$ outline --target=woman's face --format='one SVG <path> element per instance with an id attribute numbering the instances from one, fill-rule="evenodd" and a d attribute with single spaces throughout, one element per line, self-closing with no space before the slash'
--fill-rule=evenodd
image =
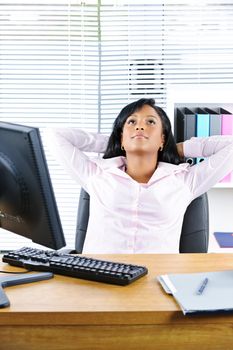
<path id="1" fill-rule="evenodd" d="M 126 121 L 123 127 L 122 135 L 121 144 L 124 148 L 126 153 L 136 153 L 140 154 L 145 153 L 157 153 L 161 146 L 163 148 L 164 138 L 162 127 L 162 123 L 160 117 L 152 107 L 148 105 L 144 105 L 142 108 L 136 111 L 126 119 Z"/>

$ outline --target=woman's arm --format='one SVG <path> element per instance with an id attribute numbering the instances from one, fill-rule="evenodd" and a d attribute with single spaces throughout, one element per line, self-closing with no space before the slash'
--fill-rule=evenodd
<path id="1" fill-rule="evenodd" d="M 75 128 L 59 128 L 55 129 L 48 129 L 49 136 L 54 143 L 60 148 L 64 147 L 68 149 L 69 147 L 79 149 L 80 151 L 89 152 L 103 153 L 106 149 L 109 136 L 101 134 L 90 132 Z"/>
<path id="2" fill-rule="evenodd" d="M 192 137 L 191 139 L 184 142 L 183 145 L 184 156 L 187 157 L 209 157 L 212 155 L 216 154 L 221 150 L 225 148 L 229 145 L 233 145 L 233 136 L 225 136 L 215 135 L 217 136 L 203 137 Z"/>
<path id="3" fill-rule="evenodd" d="M 233 170 L 233 136 L 213 136 L 205 138 L 199 138 L 195 137 L 183 143 L 184 153 L 184 157 L 202 157 L 207 158 L 203 161 L 189 168 L 189 170 L 186 175 L 186 183 L 190 188 L 194 195 L 194 198 L 205 192 L 217 183 Z"/>
<path id="4" fill-rule="evenodd" d="M 67 171 L 74 179 L 80 183 L 80 185 L 86 189 L 86 183 L 89 177 L 96 173 L 98 170 L 98 166 L 83 152 L 90 152 L 103 153 L 106 148 L 108 140 L 108 135 L 97 134 L 74 128 L 58 128 L 56 129 L 47 129 L 46 133 L 46 137 L 48 145 L 55 157 L 63 166 Z"/>

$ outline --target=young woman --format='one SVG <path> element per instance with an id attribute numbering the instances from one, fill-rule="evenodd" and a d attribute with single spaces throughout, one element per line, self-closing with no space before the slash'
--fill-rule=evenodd
<path id="1" fill-rule="evenodd" d="M 90 195 L 90 217 L 83 252 L 90 253 L 178 253 L 180 236 L 184 213 L 190 202 L 213 186 L 233 169 L 233 136 L 214 136 L 206 138 L 194 138 L 176 145 L 172 134 L 170 122 L 166 114 L 160 107 L 156 106 L 153 99 L 141 99 L 124 107 L 114 122 L 113 130 L 110 136 L 96 134 L 73 128 L 59 129 L 50 131 L 50 143 L 57 155 L 70 173 L 76 180 Z M 204 161 L 192 166 L 181 161 L 183 157 L 207 157 Z M 89 158 L 84 152 L 104 153 L 104 157 Z"/>

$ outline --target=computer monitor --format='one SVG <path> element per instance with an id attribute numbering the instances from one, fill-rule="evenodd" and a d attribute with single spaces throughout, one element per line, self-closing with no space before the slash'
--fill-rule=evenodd
<path id="1" fill-rule="evenodd" d="M 4 122 L 0 122 L 0 227 L 4 229 L 28 238 L 34 242 L 46 247 L 57 250 L 65 246 L 65 241 L 53 190 L 46 161 L 39 130 L 38 128 L 8 123 Z"/>

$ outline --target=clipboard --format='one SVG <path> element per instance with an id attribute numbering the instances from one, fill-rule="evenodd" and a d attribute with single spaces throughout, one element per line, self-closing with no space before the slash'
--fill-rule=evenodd
<path id="1" fill-rule="evenodd" d="M 226 312 L 233 311 L 233 270 L 227 270 L 225 271 L 206 272 L 183 274 L 170 274 L 157 276 L 157 278 L 165 292 L 172 295 L 180 307 L 184 315 L 189 314 L 213 312 Z"/>

